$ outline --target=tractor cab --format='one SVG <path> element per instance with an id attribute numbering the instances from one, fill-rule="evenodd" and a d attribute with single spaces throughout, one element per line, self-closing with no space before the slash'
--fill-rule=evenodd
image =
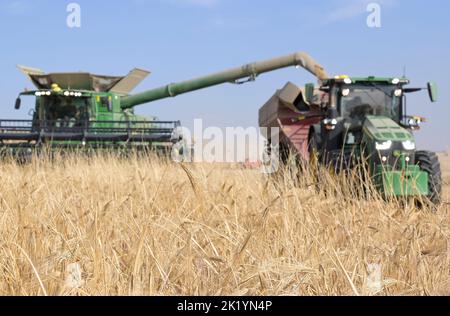
<path id="1" fill-rule="evenodd" d="M 375 116 L 385 116 L 400 124 L 402 113 L 402 86 L 408 82 L 404 81 L 395 84 L 388 81 L 352 80 L 353 82 L 349 84 L 341 83 L 337 84 L 337 104 L 339 114 L 350 122 L 355 125 L 361 125 L 366 117 L 370 115 Z"/>
<path id="2" fill-rule="evenodd" d="M 324 81 L 320 89 L 328 95 L 329 101 L 327 105 L 331 118 L 337 118 L 344 121 L 348 127 L 350 125 L 355 128 L 361 127 L 368 116 L 385 117 L 408 129 L 418 129 L 423 119 L 415 116 L 406 116 L 406 94 L 422 90 L 425 88 L 407 88 L 406 86 L 410 83 L 408 79 L 404 78 L 378 78 L 373 76 L 362 78 L 351 78 L 347 76 L 339 76 Z M 433 83 L 428 83 L 428 91 L 432 102 L 436 102 L 437 98 L 437 86 Z"/>
<path id="3" fill-rule="evenodd" d="M 21 97 L 26 96 L 30 96 L 35 97 L 35 106 L 31 113 L 34 126 L 39 127 L 75 128 L 86 127 L 93 124 L 101 124 L 106 122 L 119 121 L 125 121 L 134 116 L 138 120 L 146 121 L 146 118 L 134 115 L 133 109 L 122 110 L 120 107 L 120 98 L 117 94 L 110 92 L 100 92 L 85 90 L 62 88 L 57 84 L 52 84 L 50 89 L 42 89 L 22 92 L 17 99 L 15 105 L 16 110 L 19 110 L 21 106 Z"/>
<path id="4" fill-rule="evenodd" d="M 413 140 L 410 130 L 419 129 L 424 119 L 420 117 L 406 115 L 406 94 L 422 90 L 422 88 L 406 88 L 410 81 L 405 78 L 384 78 L 370 77 L 360 78 L 344 76 L 338 76 L 332 79 L 324 80 L 319 90 L 323 93 L 322 98 L 327 100 L 325 106 L 327 113 L 322 125 L 323 134 L 329 134 L 327 145 L 327 150 L 344 149 L 352 150 L 355 145 L 359 147 L 367 135 L 371 135 L 372 139 L 386 144 L 398 140 L 402 142 Z M 428 89 L 432 102 L 436 102 L 437 92 L 435 84 L 429 82 Z"/>
<path id="5" fill-rule="evenodd" d="M 92 98 L 89 92 L 62 90 L 56 84 L 53 85 L 51 90 L 42 90 L 22 92 L 16 102 L 16 109 L 19 109 L 21 104 L 20 97 L 23 96 L 35 96 L 36 99 L 33 114 L 33 120 L 35 124 L 42 123 L 55 127 L 75 127 L 83 126 L 89 119 L 92 112 Z"/>

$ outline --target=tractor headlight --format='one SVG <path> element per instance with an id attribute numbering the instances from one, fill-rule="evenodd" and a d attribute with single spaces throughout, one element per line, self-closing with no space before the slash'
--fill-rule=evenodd
<path id="1" fill-rule="evenodd" d="M 326 129 L 329 130 L 335 130 L 336 126 L 338 123 L 337 119 L 333 118 L 334 119 L 327 118 L 323 120 L 323 123 Z"/>
<path id="2" fill-rule="evenodd" d="M 345 84 L 351 84 L 352 82 L 353 81 L 349 78 L 345 78 L 344 81 Z"/>
<path id="3" fill-rule="evenodd" d="M 388 141 L 384 141 L 386 142 L 380 143 L 376 142 L 376 149 L 379 150 L 389 150 L 392 146 L 393 142 L 390 140 Z"/>
<path id="4" fill-rule="evenodd" d="M 404 149 L 407 150 L 415 150 L 416 147 L 415 142 L 408 140 L 409 141 L 404 141 L 402 144 Z"/>

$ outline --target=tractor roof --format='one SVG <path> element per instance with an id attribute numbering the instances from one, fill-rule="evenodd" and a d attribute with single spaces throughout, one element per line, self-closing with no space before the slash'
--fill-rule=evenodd
<path id="1" fill-rule="evenodd" d="M 373 76 L 363 77 L 357 77 L 341 76 L 337 76 L 334 78 L 328 79 L 323 82 L 324 85 L 328 85 L 333 83 L 337 83 L 344 82 L 349 79 L 351 79 L 352 83 L 352 84 L 369 82 L 383 84 L 397 84 L 394 82 L 398 81 L 398 83 L 404 84 L 408 84 L 409 80 L 403 77 L 402 78 L 388 77 L 377 77 Z"/>
<path id="2" fill-rule="evenodd" d="M 85 72 L 52 73 L 46 74 L 41 70 L 34 68 L 18 65 L 18 67 L 32 82 L 38 89 L 51 89 L 52 84 L 56 84 L 62 89 L 83 90 L 101 92 L 112 92 L 123 95 L 127 95 L 143 80 L 151 73 L 140 69 L 134 69 L 126 76 L 113 76 L 97 75 Z"/>

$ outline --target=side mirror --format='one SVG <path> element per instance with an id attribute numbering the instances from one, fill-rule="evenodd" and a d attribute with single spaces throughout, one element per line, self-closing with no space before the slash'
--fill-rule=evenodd
<path id="1" fill-rule="evenodd" d="M 309 105 L 310 104 L 313 102 L 314 94 L 315 85 L 312 83 L 310 83 L 305 85 L 305 98 Z"/>
<path id="2" fill-rule="evenodd" d="M 16 99 L 15 105 L 15 109 L 18 110 L 20 109 L 21 105 L 21 101 L 20 97 Z"/>
<path id="3" fill-rule="evenodd" d="M 437 102 L 438 98 L 438 89 L 436 83 L 432 82 L 429 82 L 427 85 L 428 91 L 430 98 L 431 102 Z"/>
<path id="4" fill-rule="evenodd" d="M 406 116 L 403 118 L 403 122 L 402 124 L 403 126 L 412 130 L 420 130 L 421 126 L 423 122 L 426 122 L 426 119 L 422 117 L 416 116 Z"/>

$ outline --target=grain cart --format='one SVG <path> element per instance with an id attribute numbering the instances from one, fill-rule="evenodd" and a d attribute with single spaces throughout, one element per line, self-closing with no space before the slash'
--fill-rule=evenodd
<path id="1" fill-rule="evenodd" d="M 405 78 L 356 77 L 342 76 L 330 77 L 319 64 L 310 64 L 307 69 L 318 78 L 318 85 L 307 83 L 303 89 L 290 82 L 276 92 L 259 111 L 259 126 L 269 128 L 274 127 L 279 128 L 279 148 L 282 159 L 292 158 L 292 153 L 304 162 L 317 161 L 338 171 L 355 167 L 363 160 L 368 165 L 370 174 L 376 186 L 385 197 L 426 197 L 437 205 L 441 200 L 441 171 L 437 155 L 433 152 L 417 150 L 412 131 L 418 130 L 424 119 L 416 116 L 408 116 L 406 110 L 406 94 L 427 89 L 432 103 L 437 101 L 437 86 L 433 83 L 429 83 L 427 88 L 408 88 L 409 80 Z"/>
<path id="2" fill-rule="evenodd" d="M 21 109 L 21 97 L 28 96 L 35 97 L 35 105 L 31 120 L 0 120 L 0 147 L 3 153 L 23 155 L 27 155 L 37 149 L 44 147 L 59 148 L 111 148 L 169 148 L 182 137 L 176 133 L 180 122 L 174 121 L 159 121 L 153 117 L 144 117 L 133 114 L 135 106 L 228 82 L 238 84 L 255 80 L 258 75 L 286 67 L 302 65 L 306 62 L 301 54 L 290 55 L 255 63 L 248 64 L 241 67 L 178 83 L 174 83 L 133 95 L 129 94 L 150 72 L 135 68 L 126 76 L 121 77 L 97 75 L 82 72 L 68 73 L 45 73 L 38 69 L 22 66 L 17 67 L 35 84 L 36 90 L 22 92 L 16 100 L 15 109 Z"/>

